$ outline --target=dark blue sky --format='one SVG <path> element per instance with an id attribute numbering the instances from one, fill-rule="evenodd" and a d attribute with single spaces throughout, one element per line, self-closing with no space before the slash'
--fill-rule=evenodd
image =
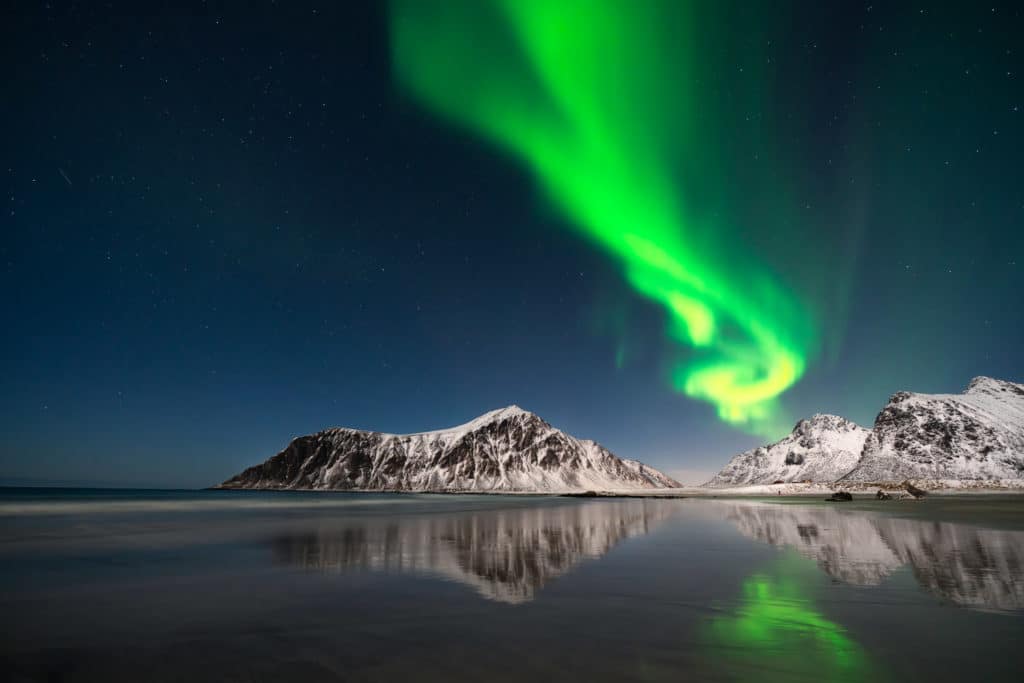
<path id="1" fill-rule="evenodd" d="M 377 3 L 293 3 L 73 4 L 22 4 L 8 11 L 3 30 L 5 69 L 2 242 L 4 349 L 0 481 L 173 486 L 211 485 L 279 450 L 293 436 L 336 424 L 403 433 L 457 424 L 493 408 L 516 402 L 576 436 L 596 439 L 617 453 L 677 473 L 710 471 L 759 440 L 720 423 L 711 407 L 674 393 L 665 380 L 665 321 L 661 309 L 629 292 L 616 263 L 577 237 L 543 201 L 524 169 L 420 111 L 397 93 L 389 69 L 386 17 Z M 784 34 L 770 36 L 783 64 L 773 97 L 777 117 L 799 111 L 801 125 L 781 126 L 776 145 L 806 165 L 799 192 L 818 227 L 772 257 L 776 272 L 805 269 L 823 249 L 842 256 L 824 352 L 783 400 L 793 416 L 834 411 L 867 425 L 894 390 L 959 391 L 977 373 L 1024 380 L 1024 194 L 1020 172 L 1024 119 L 1021 7 L 1016 5 L 904 8 L 794 5 Z"/>

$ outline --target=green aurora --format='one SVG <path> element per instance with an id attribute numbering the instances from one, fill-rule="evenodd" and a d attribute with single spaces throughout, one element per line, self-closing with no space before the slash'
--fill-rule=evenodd
<path id="1" fill-rule="evenodd" d="M 667 371 L 672 386 L 691 397 L 712 403 L 724 422 L 770 438 L 789 427 L 778 397 L 800 379 L 818 351 L 820 325 L 809 307 L 746 245 L 747 230 L 770 230 L 770 217 L 760 226 L 743 225 L 707 197 L 730 189 L 734 174 L 722 150 L 735 142 L 716 115 L 714 99 L 704 93 L 711 73 L 698 55 L 709 28 L 695 10 L 682 2 L 562 0 L 395 0 L 391 6 L 392 58 L 396 80 L 415 100 L 435 114 L 488 140 L 527 166 L 546 196 L 576 230 L 619 262 L 633 291 L 661 305 L 668 314 L 670 340 L 691 350 L 673 359 Z"/>
<path id="2" fill-rule="evenodd" d="M 708 624 L 704 635 L 717 656 L 716 662 L 727 662 L 738 680 L 749 680 L 753 675 L 759 680 L 811 680 L 846 681 L 879 680 L 880 673 L 874 670 L 864 649 L 849 637 L 842 627 L 821 615 L 804 595 L 797 577 L 806 559 L 783 556 L 778 565 L 780 575 L 761 573 L 752 576 L 743 582 L 741 603 L 734 612 L 715 617 Z"/>

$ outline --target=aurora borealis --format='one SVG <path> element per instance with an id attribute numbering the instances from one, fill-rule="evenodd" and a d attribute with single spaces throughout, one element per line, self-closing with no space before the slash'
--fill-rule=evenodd
<path id="1" fill-rule="evenodd" d="M 976 374 L 1024 381 L 1024 186 L 1019 182 L 1024 133 L 1023 7 L 1007 2 L 918 4 L 648 0 L 296 2 L 185 2 L 172 6 L 115 2 L 21 4 L 5 16 L 3 46 L 10 68 L 5 123 L 0 259 L 6 336 L 0 481 L 199 486 L 222 480 L 274 444 L 333 425 L 407 433 L 458 424 L 489 410 L 516 403 L 567 432 L 697 484 L 733 456 L 788 431 L 798 419 L 823 411 L 869 425 L 894 391 L 960 392 Z"/>
<path id="2" fill-rule="evenodd" d="M 22 681 L 542 681 L 749 682 L 1014 681 L 1024 667 L 1024 480 L 1019 395 L 1024 393 L 1024 2 L 796 0 L 177 0 L 11 2 L 0 25 L 0 51 L 5 57 L 0 176 L 0 558 L 0 658 L 6 678 Z"/>
<path id="3" fill-rule="evenodd" d="M 710 99 L 691 80 L 700 59 L 691 41 L 698 28 L 683 2 L 493 1 L 428 2 L 400 0 L 393 3 L 392 19 L 394 68 L 400 83 L 435 112 L 493 141 L 528 165 L 545 192 L 581 233 L 617 259 L 631 288 L 662 305 L 669 318 L 668 335 L 696 351 L 670 368 L 672 384 L 687 395 L 714 403 L 720 419 L 766 436 L 775 436 L 789 424 L 780 418 L 776 398 L 800 378 L 817 347 L 817 330 L 808 308 L 776 278 L 771 264 L 761 263 L 728 237 L 737 233 L 727 217 L 702 215 L 690 200 L 700 189 L 687 175 L 722 172 L 693 162 L 712 157 L 727 134 L 696 114 Z"/>

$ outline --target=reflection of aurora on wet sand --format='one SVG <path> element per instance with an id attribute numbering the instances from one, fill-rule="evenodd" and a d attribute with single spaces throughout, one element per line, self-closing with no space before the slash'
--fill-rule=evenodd
<path id="1" fill-rule="evenodd" d="M 825 618 L 805 595 L 793 570 L 798 560 L 782 558 L 776 572 L 755 574 L 744 581 L 740 605 L 733 611 L 714 617 L 707 626 L 705 636 L 722 661 L 717 662 L 737 678 L 747 680 L 792 680 L 857 681 L 867 679 L 870 668 L 866 653 L 846 632 L 842 626 Z"/>

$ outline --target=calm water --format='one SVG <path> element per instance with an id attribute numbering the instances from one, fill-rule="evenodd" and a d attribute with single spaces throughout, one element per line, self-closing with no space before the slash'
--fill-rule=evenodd
<path id="1" fill-rule="evenodd" d="M 0 489 L 0 679 L 16 681 L 435 681 L 808 680 L 1019 680 L 1024 659 L 1024 500 L 993 498 L 833 505 L 811 501 L 572 499 L 524 497 L 33 490 Z"/>

